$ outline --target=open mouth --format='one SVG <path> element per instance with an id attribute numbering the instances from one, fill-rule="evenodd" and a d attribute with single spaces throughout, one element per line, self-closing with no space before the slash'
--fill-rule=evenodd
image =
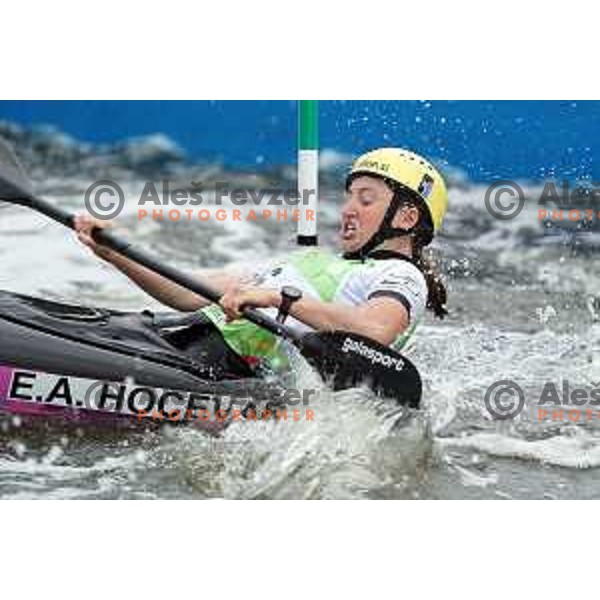
<path id="1" fill-rule="evenodd" d="M 341 232 L 341 236 L 343 240 L 351 240 L 357 233 L 359 229 L 359 226 L 357 221 L 353 219 L 350 219 L 342 223 Z"/>

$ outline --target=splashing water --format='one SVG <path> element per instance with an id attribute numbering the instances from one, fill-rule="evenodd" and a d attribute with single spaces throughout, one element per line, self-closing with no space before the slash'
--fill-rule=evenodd
<path id="1" fill-rule="evenodd" d="M 298 389 L 318 389 L 314 420 L 233 423 L 219 438 L 190 427 L 127 431 L 72 429 L 65 425 L 0 419 L 0 497 L 71 498 L 365 498 L 600 497 L 600 441 L 597 423 L 536 422 L 534 408 L 544 382 L 566 379 L 585 386 L 600 380 L 599 263 L 594 259 L 598 243 L 593 233 L 581 239 L 576 247 L 548 238 L 526 214 L 517 226 L 491 220 L 483 205 L 484 188 L 464 180 L 451 191 L 452 210 L 440 245 L 449 286 L 451 316 L 443 324 L 427 319 L 419 329 L 411 358 L 424 376 L 424 410 L 418 413 L 403 412 L 378 400 L 362 388 L 332 394 L 309 369 L 296 365 Z M 3 209 L 0 224 L 1 287 L 68 301 L 132 309 L 156 306 L 112 270 L 93 259 L 64 230 L 20 209 Z M 162 253 L 165 259 L 186 268 L 233 262 L 249 264 L 289 250 L 293 233 L 258 222 L 239 227 L 182 223 L 173 236 L 173 224 L 139 222 L 130 207 L 120 220 L 132 240 Z M 492 421 L 482 399 L 490 383 L 503 379 L 515 380 L 523 389 L 527 398 L 524 412 L 513 422 Z M 49 200 L 69 209 L 81 208 L 85 182 L 61 180 L 54 191 L 49 183 Z M 328 245 L 334 238 L 340 199 L 334 189 L 323 190 L 322 240 Z M 131 180 L 126 197 L 138 195 L 144 183 Z"/>

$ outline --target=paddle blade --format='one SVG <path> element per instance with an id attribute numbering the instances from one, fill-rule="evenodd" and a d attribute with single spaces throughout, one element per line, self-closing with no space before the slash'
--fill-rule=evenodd
<path id="1" fill-rule="evenodd" d="M 395 399 L 399 404 L 415 408 L 419 407 L 422 390 L 421 378 L 417 369 L 409 360 L 397 352 L 364 336 L 337 331 L 335 332 L 318 332 L 307 334 L 300 343 L 300 350 L 309 363 L 318 371 L 325 380 L 330 382 L 334 390 L 339 390 L 366 384 L 379 395 Z"/>
<path id="2" fill-rule="evenodd" d="M 14 151 L 7 141 L 0 137 L 0 200 L 12 202 L 27 199 L 33 196 L 33 191 L 31 183 L 24 170 Z"/>

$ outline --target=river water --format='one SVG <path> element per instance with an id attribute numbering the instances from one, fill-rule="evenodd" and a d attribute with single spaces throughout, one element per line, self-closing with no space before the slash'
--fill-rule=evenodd
<path id="1" fill-rule="evenodd" d="M 484 186 L 463 182 L 451 189 L 451 208 L 444 233 L 435 246 L 448 282 L 450 317 L 441 322 L 428 317 L 421 327 L 409 355 L 421 371 L 425 386 L 422 412 L 405 414 L 369 396 L 365 389 L 333 393 L 321 387 L 314 422 L 235 422 L 217 438 L 191 426 L 128 430 L 24 420 L 10 415 L 0 419 L 0 498 L 585 498 L 600 497 L 600 431 L 597 418 L 539 419 L 537 402 L 547 381 L 591 390 L 600 379 L 600 268 L 598 260 L 599 234 L 547 235 L 539 224 L 533 200 L 514 221 L 495 221 L 484 208 Z M 101 264 L 75 241 L 70 232 L 24 209 L 0 209 L 0 288 L 70 302 L 137 310 L 156 305 L 111 268 Z M 294 231 L 292 223 L 141 222 L 135 218 L 134 199 L 144 184 L 132 179 L 127 190 L 127 210 L 118 220 L 129 238 L 181 268 L 254 263 L 293 250 Z M 483 401 L 487 387 L 499 380 L 514 380 L 524 391 L 525 409 L 515 420 L 493 420 Z M 69 210 L 82 210 L 85 183 L 74 178 L 44 182 L 45 197 Z M 339 190 L 332 188 L 323 192 L 320 231 L 323 244 L 333 244 L 340 199 Z M 303 367 L 298 374 L 299 387 L 321 386 L 313 373 Z M 524 186 L 529 199 L 535 198 L 539 189 Z"/>

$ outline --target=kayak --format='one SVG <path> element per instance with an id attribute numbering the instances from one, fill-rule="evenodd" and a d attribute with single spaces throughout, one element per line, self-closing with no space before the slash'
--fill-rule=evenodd
<path id="1" fill-rule="evenodd" d="M 219 338 L 219 343 L 204 347 L 205 337 L 196 335 L 198 326 L 208 333 L 198 314 L 187 316 L 136 314 L 66 305 L 0 291 L 0 365 L 2 372 L 0 395 L 0 410 L 34 412 L 60 408 L 75 412 L 105 412 L 111 398 L 113 414 L 126 410 L 140 413 L 139 399 L 144 397 L 148 410 L 158 403 L 159 409 L 186 404 L 175 391 L 187 388 L 191 395 L 186 401 L 196 409 L 198 391 L 216 394 L 215 382 L 250 378 L 255 372 Z M 290 307 L 282 290 L 280 312 L 275 319 L 256 307 L 246 306 L 241 311 L 244 319 L 293 346 L 334 392 L 365 384 L 377 395 L 414 409 L 420 406 L 422 383 L 419 371 L 411 361 L 395 350 L 365 335 L 343 330 L 302 332 L 284 323 Z M 31 209 L 70 229 L 76 228 L 74 215 L 35 195 L 32 183 L 11 147 L 0 138 L 0 206 L 13 205 Z M 94 241 L 214 304 L 220 302 L 222 293 L 208 282 L 176 269 L 105 229 L 95 229 L 92 233 Z M 101 384 L 82 390 L 83 398 L 73 399 L 69 379 L 73 377 Z M 38 375 L 45 382 L 53 374 L 59 376 L 51 389 L 36 390 Z M 130 391 L 131 382 L 146 387 Z M 213 351 L 216 345 L 222 349 L 221 356 Z M 118 383 L 110 389 L 102 383 Z M 150 385 L 162 388 L 152 392 Z"/>
<path id="2" fill-rule="evenodd" d="M 254 377 L 250 367 L 243 378 L 244 365 L 232 365 L 230 357 L 220 359 L 198 347 L 199 334 L 206 325 L 198 314 L 183 315 L 175 313 L 127 312 L 65 304 L 0 290 L 0 412 L 24 415 L 39 415 L 81 420 L 150 419 L 156 422 L 179 422 L 190 420 L 223 422 L 234 405 L 242 411 L 273 398 L 274 386 Z"/>

